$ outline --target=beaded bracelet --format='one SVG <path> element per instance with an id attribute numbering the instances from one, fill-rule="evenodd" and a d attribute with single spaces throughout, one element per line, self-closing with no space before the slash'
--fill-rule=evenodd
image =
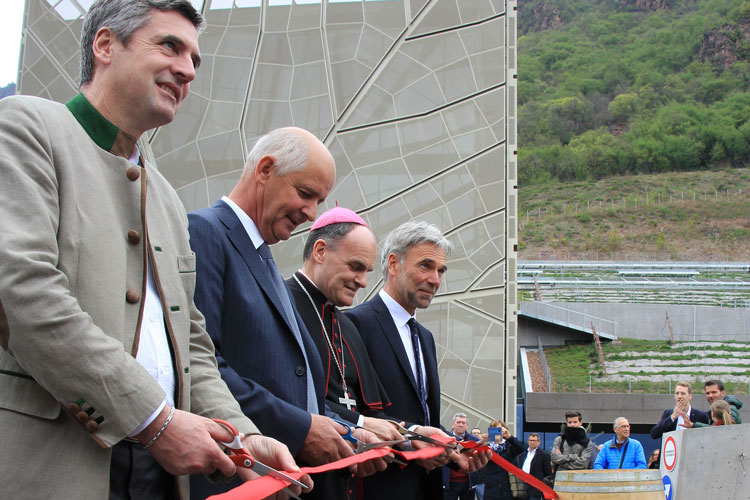
<path id="1" fill-rule="evenodd" d="M 163 433 L 167 427 L 171 420 L 175 412 L 175 408 L 171 406 L 168 416 L 166 420 L 160 429 L 147 444 L 143 446 L 144 450 L 152 446 L 156 441 Z"/>

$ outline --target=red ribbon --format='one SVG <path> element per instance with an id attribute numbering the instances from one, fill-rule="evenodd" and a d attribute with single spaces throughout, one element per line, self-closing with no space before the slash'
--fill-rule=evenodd
<path id="1" fill-rule="evenodd" d="M 304 467 L 298 472 L 283 472 L 296 480 L 306 474 L 312 474 L 341 469 L 370 460 L 384 457 L 391 452 L 406 460 L 428 459 L 436 457 L 444 452 L 443 447 L 435 446 L 423 448 L 413 451 L 402 451 L 389 448 L 379 448 L 316 467 Z M 206 500 L 261 500 L 285 488 L 288 483 L 270 476 L 264 476 L 256 480 L 248 481 L 226 493 L 212 496 Z M 492 451 L 491 461 L 508 472 L 514 474 L 528 484 L 541 491 L 546 500 L 554 500 L 558 498 L 556 493 L 543 482 L 520 469 L 498 455 Z M 483 452 L 491 449 L 486 445 L 481 445 L 472 441 L 464 441 L 459 444 L 476 452 Z M 455 442 L 454 438 L 446 438 L 437 434 L 430 437 L 436 440 L 446 443 Z"/>
<path id="2" fill-rule="evenodd" d="M 316 467 L 304 467 L 298 472 L 283 472 L 296 480 L 304 475 L 341 469 L 370 460 L 384 457 L 392 452 L 407 460 L 428 459 L 433 458 L 443 453 L 444 449 L 440 447 L 428 447 L 413 451 L 400 451 L 385 447 L 373 449 L 369 451 Z M 212 496 L 207 500 L 259 500 L 267 497 L 279 491 L 288 486 L 288 482 L 269 476 L 264 476 L 258 479 L 246 482 L 228 492 Z"/>
<path id="3" fill-rule="evenodd" d="M 538 479 L 525 472 L 493 452 L 490 460 L 494 463 L 508 472 L 513 474 L 518 477 L 526 483 L 541 491 L 546 500 L 554 500 L 558 498 L 557 493 L 544 483 Z M 483 451 L 491 449 L 486 445 L 481 445 L 472 441 L 465 441 L 460 443 L 463 447 L 471 449 L 475 451 Z"/>

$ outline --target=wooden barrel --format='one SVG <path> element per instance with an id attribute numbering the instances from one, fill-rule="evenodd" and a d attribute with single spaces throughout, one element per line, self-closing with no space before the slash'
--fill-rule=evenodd
<path id="1" fill-rule="evenodd" d="M 554 490 L 558 495 L 558 500 L 665 500 L 664 488 L 659 470 L 651 469 L 624 469 L 620 470 L 589 470 L 573 471 L 561 470 L 556 473 Z"/>

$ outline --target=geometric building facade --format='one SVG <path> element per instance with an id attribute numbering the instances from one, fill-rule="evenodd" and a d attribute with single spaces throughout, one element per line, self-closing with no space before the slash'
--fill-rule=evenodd
<path id="1" fill-rule="evenodd" d="M 427 220 L 439 226 L 455 245 L 440 292 L 428 310 L 417 312 L 420 321 L 436 335 L 442 394 L 442 423 L 448 426 L 453 412 L 465 411 L 471 424 L 485 427 L 490 419 L 499 418 L 515 425 L 517 345 L 516 294 L 517 194 L 516 95 L 516 2 L 504 0 L 193 0 L 208 24 L 199 41 L 203 62 L 175 121 L 146 135 L 142 149 L 173 185 L 188 211 L 208 206 L 231 189 L 239 178 L 247 153 L 259 136 L 276 127 L 294 125 L 310 130 L 328 146 L 336 161 L 336 183 L 323 210 L 336 204 L 358 211 L 382 241 L 390 229 L 411 218 Z M 26 0 L 18 92 L 65 102 L 77 93 L 80 29 L 91 0 Z M 308 223 L 273 250 L 282 274 L 288 276 L 299 266 Z M 357 297 L 360 302 L 372 296 L 382 285 L 382 273 L 377 267 Z"/>

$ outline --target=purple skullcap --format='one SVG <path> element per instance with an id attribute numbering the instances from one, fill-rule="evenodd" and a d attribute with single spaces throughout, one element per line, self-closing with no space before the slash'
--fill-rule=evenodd
<path id="1" fill-rule="evenodd" d="M 338 223 L 353 223 L 368 227 L 368 224 L 357 214 L 353 211 L 349 209 L 337 206 L 324 212 L 315 222 L 310 229 L 315 230 L 319 228 Z"/>

